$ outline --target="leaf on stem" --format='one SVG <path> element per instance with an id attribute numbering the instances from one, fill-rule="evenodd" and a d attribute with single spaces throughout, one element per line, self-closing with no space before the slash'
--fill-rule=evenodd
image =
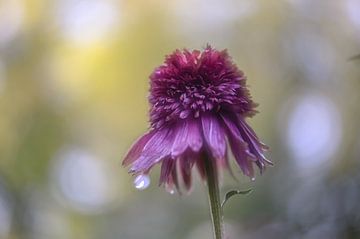
<path id="1" fill-rule="evenodd" d="M 237 195 L 245 195 L 249 194 L 252 190 L 253 189 L 250 189 L 242 191 L 238 190 L 232 190 L 227 192 L 223 201 L 221 205 L 222 209 L 226 203 L 232 196 Z"/>

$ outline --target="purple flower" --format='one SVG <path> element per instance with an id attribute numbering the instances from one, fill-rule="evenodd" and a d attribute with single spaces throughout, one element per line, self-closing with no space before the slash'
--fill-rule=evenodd
<path id="1" fill-rule="evenodd" d="M 150 77 L 150 92 L 149 101 L 151 106 L 150 113 L 151 130 L 139 138 L 129 151 L 123 162 L 125 166 L 131 165 L 130 172 L 135 175 L 148 174 L 151 168 L 157 163 L 161 163 L 160 185 L 164 185 L 172 191 L 175 186 L 177 190 L 182 182 L 187 190 L 191 188 L 191 171 L 195 164 L 202 178 L 206 179 L 204 160 L 210 160 L 215 169 L 230 169 L 227 150 L 227 144 L 229 145 L 236 161 L 243 173 L 253 179 L 254 178 L 253 164 L 256 164 L 262 173 L 266 164 L 272 164 L 263 154 L 268 147 L 262 143 L 244 119 L 252 116 L 257 112 L 253 109 L 257 106 L 252 100 L 246 85 L 246 79 L 242 71 L 240 71 L 232 61 L 226 50 L 218 51 L 208 46 L 203 52 L 198 51 L 178 50 L 166 57 L 165 63 L 154 70 Z"/>

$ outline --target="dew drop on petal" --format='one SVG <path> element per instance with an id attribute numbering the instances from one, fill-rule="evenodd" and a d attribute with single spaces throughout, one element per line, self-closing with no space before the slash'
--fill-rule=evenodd
<path id="1" fill-rule="evenodd" d="M 168 193 L 172 195 L 175 194 L 175 190 L 171 187 L 166 186 L 165 189 Z"/>
<path id="2" fill-rule="evenodd" d="M 147 188 L 150 184 L 150 179 L 148 175 L 139 175 L 135 178 L 134 183 L 134 185 L 136 189 L 141 190 L 143 190 Z"/>

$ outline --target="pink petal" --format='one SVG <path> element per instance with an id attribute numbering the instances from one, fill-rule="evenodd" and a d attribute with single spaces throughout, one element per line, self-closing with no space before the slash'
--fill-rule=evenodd
<path id="1" fill-rule="evenodd" d="M 160 176 L 159 185 L 163 184 L 169 181 L 169 179 L 171 176 L 174 169 L 176 170 L 176 160 L 170 157 L 168 157 L 164 159 L 161 166 L 161 171 Z"/>
<path id="2" fill-rule="evenodd" d="M 165 128 L 160 130 L 155 131 L 153 135 L 149 141 L 148 141 L 143 150 L 140 157 L 134 162 L 130 170 L 130 172 L 136 173 L 145 172 L 149 170 L 153 166 L 165 157 L 169 155 L 173 139 L 172 133 L 169 129 Z"/>
<path id="3" fill-rule="evenodd" d="M 242 138 L 240 133 L 234 122 L 226 116 L 222 116 L 224 122 L 228 129 L 228 138 L 231 149 L 235 158 L 237 162 L 244 174 L 252 178 L 254 175 L 253 165 L 249 159 L 252 158 L 254 159 L 252 160 L 256 160 L 255 156 L 250 153 L 247 144 Z"/>
<path id="4" fill-rule="evenodd" d="M 174 158 L 180 155 L 187 149 L 188 145 L 187 138 L 188 140 L 189 129 L 188 124 L 186 120 L 184 120 L 184 121 L 180 123 L 180 125 L 176 128 L 174 133 L 175 135 L 175 139 L 172 146 L 171 150 L 171 154 Z"/>
<path id="5" fill-rule="evenodd" d="M 147 143 L 153 135 L 154 131 L 150 131 L 152 132 L 149 132 L 137 139 L 137 140 L 132 146 L 125 157 L 122 163 L 123 166 L 127 166 L 137 159 L 140 155 L 144 148 Z"/>
<path id="6" fill-rule="evenodd" d="M 225 156 L 226 146 L 225 135 L 223 130 L 220 124 L 219 123 L 218 119 L 213 116 L 209 115 L 204 115 L 206 116 L 202 116 L 202 125 L 204 137 L 212 154 L 213 157 L 217 159 L 224 158 Z"/>
<path id="7" fill-rule="evenodd" d="M 203 145 L 203 141 L 201 133 L 199 124 L 197 121 L 193 120 L 189 121 L 188 122 L 188 128 L 189 130 L 187 142 L 191 149 L 195 152 L 199 152 Z"/>
<path id="8" fill-rule="evenodd" d="M 251 153 L 255 155 L 261 162 L 259 163 L 265 164 L 262 162 L 265 162 L 271 165 L 273 164 L 272 162 L 267 159 L 263 153 L 267 148 L 267 146 L 264 146 L 264 144 L 260 142 L 254 131 L 251 128 L 245 121 L 242 117 L 238 117 L 238 120 L 240 133 L 244 139 L 248 142 Z M 261 171 L 264 168 L 260 167 Z"/>
<path id="9" fill-rule="evenodd" d="M 191 173 L 194 162 L 194 158 L 185 156 L 184 158 L 180 158 L 179 160 L 179 164 L 181 175 L 183 179 L 184 184 L 186 189 L 187 190 L 189 191 L 191 187 Z"/>
<path id="10" fill-rule="evenodd" d="M 192 120 L 185 120 L 179 124 L 175 130 L 174 135 L 175 135 L 175 139 L 171 149 L 171 155 L 174 157 L 180 156 L 182 154 L 190 147 L 194 152 L 198 152 L 201 149 L 202 145 L 202 139 L 201 134 L 198 123 L 196 121 Z"/>

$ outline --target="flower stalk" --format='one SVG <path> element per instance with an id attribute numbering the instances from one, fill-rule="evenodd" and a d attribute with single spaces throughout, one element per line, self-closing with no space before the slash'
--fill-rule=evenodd
<path id="1" fill-rule="evenodd" d="M 207 182 L 209 202 L 210 207 L 210 211 L 212 223 L 214 234 L 214 238 L 217 239 L 222 239 L 224 235 L 223 217 L 223 213 L 221 204 L 220 199 L 220 192 L 218 182 L 216 169 L 213 164 L 209 158 L 205 158 L 205 169 Z"/>

